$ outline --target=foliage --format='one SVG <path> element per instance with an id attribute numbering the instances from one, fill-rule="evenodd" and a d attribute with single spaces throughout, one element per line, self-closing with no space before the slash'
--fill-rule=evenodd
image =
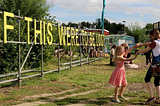
<path id="1" fill-rule="evenodd" d="M 1 11 L 5 11 L 13 13 L 16 15 L 18 15 L 18 10 L 20 10 L 20 16 L 24 17 L 29 17 L 33 19 L 45 21 L 47 23 L 49 22 L 53 24 L 56 23 L 53 21 L 55 17 L 52 17 L 47 13 L 52 5 L 52 3 L 47 5 L 46 0 L 0 0 L 0 9 Z M 5 73 L 9 71 L 9 69 L 14 62 L 16 62 L 16 64 L 12 69 L 13 71 L 17 71 L 18 69 L 18 44 L 1 44 L 1 55 L 0 70 L 1 70 L 0 73 Z M 20 21 L 20 41 L 25 42 L 27 41 L 27 22 L 22 19 L 12 18 L 8 18 L 8 22 L 9 24 L 14 26 L 14 30 L 8 30 L 7 34 L 8 38 L 7 40 L 10 41 L 19 41 L 18 36 L 18 24 Z M 32 49 L 27 60 L 27 62 L 24 68 L 34 63 L 33 67 L 39 67 L 40 63 L 40 58 L 37 59 L 37 62 L 34 62 L 34 61 L 41 52 L 41 46 L 39 45 L 37 45 L 32 47 Z M 31 45 L 21 45 L 21 62 L 23 62 L 26 56 Z M 44 60 L 46 61 L 49 57 L 52 52 L 53 54 L 53 49 L 52 49 L 48 46 L 46 46 L 44 50 Z M 34 38 L 34 26 L 33 21 L 30 25 L 30 37 L 31 39 Z M 1 18 L 0 22 L 1 26 L 0 32 L 1 39 L 3 39 L 3 17 L 3 13 L 0 18 Z M 53 42 L 58 39 L 58 35 L 54 33 L 54 36 L 55 38 Z M 56 26 L 52 29 L 55 31 L 56 30 Z M 39 29 L 38 24 L 37 22 L 37 29 Z M 22 53 L 23 49 L 24 50 L 24 51 L 22 55 Z M 34 39 L 30 41 L 32 42 Z M 39 41 L 38 37 L 37 40 Z M 46 36 L 48 36 L 47 33 Z M 25 51 L 24 48 L 25 48 L 26 48 Z M 17 61 L 16 59 L 17 57 Z"/>
<path id="2" fill-rule="evenodd" d="M 146 29 L 143 29 L 140 27 L 138 22 L 135 22 L 134 25 L 131 25 L 127 28 L 125 30 L 127 34 L 134 37 L 135 39 L 136 44 L 137 43 L 140 42 L 144 42 L 148 41 L 148 36 L 145 35 Z"/>
<path id="3" fill-rule="evenodd" d="M 147 23 L 145 27 L 145 29 L 150 30 L 148 29 L 153 29 L 153 24 L 151 23 Z"/>
<path id="4" fill-rule="evenodd" d="M 116 24 L 117 23 L 111 23 L 106 19 L 104 19 L 104 29 L 109 30 L 109 33 L 112 34 L 116 34 L 120 32 L 120 31 L 124 32 L 125 29 L 125 32 L 129 35 L 134 37 L 135 39 L 136 44 L 138 42 L 146 42 L 150 40 L 150 39 L 147 34 L 148 30 L 152 29 L 153 28 L 153 24 L 149 23 L 144 27 L 146 28 L 142 28 L 140 27 L 138 22 L 136 22 L 132 25 L 131 25 L 128 27 L 125 26 L 125 28 L 124 28 L 124 24 L 120 23 Z M 79 23 L 81 26 L 81 28 L 85 28 L 85 27 L 89 28 L 93 28 L 95 27 L 92 27 L 96 25 L 96 29 L 101 29 L 100 25 L 101 23 L 101 19 L 99 18 L 97 18 L 95 22 L 91 23 L 87 22 L 83 22 L 85 21 Z M 68 24 L 64 24 L 64 23 L 62 24 L 66 26 L 77 27 L 78 29 L 77 25 L 78 27 L 78 24 L 70 22 Z"/>
<path id="5" fill-rule="evenodd" d="M 104 29 L 108 30 L 110 33 L 111 34 L 116 34 L 120 31 L 123 31 L 124 29 L 124 25 L 120 23 L 118 24 L 114 23 L 110 23 L 107 19 L 104 19 Z M 101 21 L 100 23 L 101 19 L 97 18 L 99 19 L 96 19 L 96 24 L 95 22 L 97 29 L 101 29 L 100 26 Z"/>
<path id="6" fill-rule="evenodd" d="M 70 26 L 73 27 L 77 27 L 79 26 L 75 23 L 69 22 L 67 26 L 70 27 Z"/>
<path id="7" fill-rule="evenodd" d="M 104 29 L 109 30 L 110 34 L 117 34 L 119 31 L 123 31 L 124 29 L 124 25 L 120 23 L 118 24 L 114 23 L 110 23 L 107 19 L 104 19 Z M 78 23 L 80 24 L 82 29 L 85 28 L 101 29 L 100 25 L 101 23 L 100 24 L 101 19 L 99 18 L 97 18 L 95 22 L 91 23 L 89 22 L 85 22 L 85 21 Z M 70 22 L 66 25 L 64 22 L 62 25 L 67 26 L 74 27 L 78 28 L 78 24 Z"/>
<path id="8" fill-rule="evenodd" d="M 19 13 L 18 12 L 19 9 L 21 12 L 21 16 L 25 16 L 30 17 L 36 19 L 40 19 L 44 17 L 45 15 L 46 17 L 46 12 L 48 12 L 50 7 L 51 7 L 51 3 L 50 5 L 46 4 L 46 0 L 0 0 L 0 10 L 1 10 L 14 13 L 15 14 Z"/>

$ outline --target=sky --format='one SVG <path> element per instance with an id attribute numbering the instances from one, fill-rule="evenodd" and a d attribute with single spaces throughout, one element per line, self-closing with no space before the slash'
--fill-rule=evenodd
<path id="1" fill-rule="evenodd" d="M 160 21 L 160 0 L 106 0 L 106 4 L 105 11 L 104 15 L 107 20 L 112 23 L 120 23 L 124 24 L 123 21 L 126 21 L 125 25 L 128 26 L 134 25 L 136 23 L 143 28 L 145 27 L 147 23 L 154 23 Z M 52 4 L 53 4 L 53 7 L 50 8 L 49 12 L 51 16 L 56 16 L 55 20 L 60 23 L 65 23 L 67 24 L 69 22 L 75 23 L 84 22 L 82 21 L 93 23 L 91 22 L 96 22 L 97 17 L 98 18 L 101 18 L 101 16 L 103 5 L 103 0 L 47 0 L 47 3 Z"/>

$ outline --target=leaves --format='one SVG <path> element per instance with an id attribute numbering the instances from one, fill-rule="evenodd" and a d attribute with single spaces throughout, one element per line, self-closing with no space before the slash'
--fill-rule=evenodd
<path id="1" fill-rule="evenodd" d="M 146 34 L 146 30 L 144 27 L 143 29 L 140 27 L 138 22 L 136 22 L 132 25 L 131 25 L 127 28 L 126 29 L 127 34 L 134 37 L 135 39 L 135 41 L 136 43 L 141 42 L 147 42 L 149 38 L 150 37 L 146 36 L 145 32 Z"/>
<path id="2" fill-rule="evenodd" d="M 50 16 L 47 12 L 48 12 L 50 7 L 53 6 L 52 3 L 47 5 L 46 0 L 0 0 L 0 10 L 10 12 L 16 14 L 14 15 L 18 15 L 18 10 L 20 10 L 20 16 L 24 17 L 29 17 L 33 19 L 40 20 L 44 20 L 47 22 L 48 22 L 54 23 L 54 16 Z M 1 70 L 0 73 L 4 73 L 8 72 L 10 67 L 12 66 L 15 61 L 16 63 L 16 64 L 12 69 L 13 71 L 17 71 L 18 69 L 18 44 L 12 44 L 8 43 L 6 44 L 2 44 L 1 47 L 1 52 L 0 57 L 1 55 L 0 70 Z M 18 35 L 19 31 L 18 24 L 18 19 L 16 18 L 8 18 L 8 19 L 7 23 L 14 26 L 14 30 L 9 30 L 7 31 L 8 41 L 19 41 Z M 20 24 L 20 37 L 22 42 L 26 42 L 27 40 L 27 24 L 25 20 L 21 19 L 19 20 Z M 41 51 L 41 46 L 39 45 L 35 45 L 37 46 L 33 46 L 33 47 L 27 61 L 29 61 L 30 62 L 25 64 L 27 65 L 30 64 L 37 58 L 37 56 Z M 26 47 L 27 45 L 21 45 L 21 52 L 26 48 L 26 49 L 23 53 L 23 54 L 21 53 L 21 62 L 23 62 L 26 57 L 26 56 L 31 45 L 29 45 Z M 1 38 L 3 41 L 3 33 L 4 35 L 3 28 L 3 15 L 2 13 L 0 22 L 1 28 L 0 34 L 2 35 Z M 34 37 L 34 26 L 32 21 L 30 28 L 30 32 L 31 38 Z M 49 59 L 46 57 L 49 57 L 51 52 L 47 52 L 50 51 L 48 47 L 46 50 L 45 48 L 46 53 L 44 53 L 44 60 Z M 39 62 L 41 58 L 38 58 L 37 62 L 34 65 L 34 67 L 38 67 L 40 66 L 40 62 Z M 56 30 L 55 27 L 54 30 Z M 46 36 L 48 36 L 47 33 Z M 39 38 L 36 39 L 39 40 Z M 16 59 L 17 57 L 17 61 Z"/>

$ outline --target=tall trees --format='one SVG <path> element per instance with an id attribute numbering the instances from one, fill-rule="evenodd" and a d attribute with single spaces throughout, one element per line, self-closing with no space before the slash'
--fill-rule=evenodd
<path id="1" fill-rule="evenodd" d="M 151 23 L 147 23 L 145 27 L 147 29 L 145 30 L 153 29 L 153 24 Z"/>
<path id="2" fill-rule="evenodd" d="M 54 17 L 49 16 L 48 12 L 50 7 L 52 6 L 52 4 L 48 4 L 47 5 L 46 0 L 0 0 L 0 9 L 1 11 L 5 11 L 13 13 L 16 15 L 18 15 L 18 10 L 20 10 L 20 16 L 25 17 L 23 16 L 29 17 L 33 19 L 40 20 L 46 20 L 44 21 L 53 23 L 53 21 Z M 1 57 L 3 61 L 0 62 L 0 73 L 4 73 L 8 71 L 12 64 L 14 63 L 15 59 L 18 55 L 18 45 L 16 44 L 2 44 L 1 47 L 1 54 L 0 59 Z M 27 41 L 27 24 L 23 19 L 19 20 L 16 18 L 8 18 L 8 23 L 14 26 L 14 30 L 12 30 L 8 31 L 8 40 L 13 41 L 18 41 L 18 22 L 20 22 L 21 28 L 20 26 L 21 37 L 21 41 Z M 40 52 L 39 45 L 35 45 L 37 46 L 34 46 L 31 53 L 29 57 L 29 61 L 32 61 Z M 31 23 L 30 26 L 30 31 L 31 39 L 34 35 L 33 30 L 33 23 Z M 0 23 L 1 25 L 0 34 L 3 35 L 3 18 L 1 18 Z M 22 56 L 21 55 L 22 61 L 24 59 L 27 52 L 24 52 Z M 27 45 L 21 45 L 21 50 L 23 50 L 23 48 Z M 15 66 L 13 70 L 17 70 L 18 65 L 16 66 Z M 45 57 L 49 52 L 45 52 L 47 53 L 43 56 Z M 0 17 L 3 17 L 3 14 L 0 14 Z M 1 39 L 3 39 L 3 36 L 1 36 Z M 47 51 L 51 49 L 45 49 Z M 37 62 L 38 63 L 37 66 L 40 64 Z M 31 46 L 30 44 L 29 46 Z M 28 51 L 27 49 L 26 51 Z"/>
<path id="3" fill-rule="evenodd" d="M 124 29 L 124 25 L 120 23 L 118 24 L 114 23 L 110 23 L 107 19 L 104 19 L 104 29 L 108 30 L 110 33 L 111 34 L 116 34 L 120 31 L 123 31 Z M 80 22 L 81 25 L 84 29 L 84 27 L 89 28 L 95 28 L 96 25 L 96 29 L 101 29 L 100 24 L 102 23 L 100 21 L 102 20 L 99 18 L 97 18 L 95 22 L 92 23 L 83 21 L 84 22 Z M 78 28 L 78 24 L 70 22 L 67 24 L 67 26 L 76 27 Z M 64 22 L 63 25 L 65 25 Z"/>
<path id="4" fill-rule="evenodd" d="M 145 35 L 146 29 L 142 29 L 139 24 L 140 23 L 136 22 L 135 23 L 131 25 L 127 28 L 126 29 L 127 34 L 134 37 L 135 39 L 136 44 L 137 43 L 140 42 L 144 42 L 148 41 L 148 36 Z"/>
<path id="5" fill-rule="evenodd" d="M 46 0 L 0 0 L 0 10 L 11 12 L 15 14 L 17 14 L 17 11 L 20 10 L 21 12 L 21 16 L 25 16 L 30 17 L 36 19 L 42 19 L 45 15 L 46 17 L 48 10 L 49 12 L 49 8 L 53 5 L 49 4 L 48 3 L 47 5 Z"/>

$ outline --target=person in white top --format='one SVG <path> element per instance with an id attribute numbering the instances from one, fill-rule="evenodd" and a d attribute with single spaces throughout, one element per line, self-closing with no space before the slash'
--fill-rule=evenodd
<path id="1" fill-rule="evenodd" d="M 110 65 L 114 65 L 114 62 L 112 62 L 113 57 L 115 53 L 115 51 L 116 45 L 115 44 L 111 47 L 110 54 Z"/>
<path id="2" fill-rule="evenodd" d="M 148 47 L 143 50 L 138 51 L 136 54 L 137 56 L 140 53 L 145 53 L 149 51 L 150 50 L 152 50 L 152 65 L 150 66 L 146 74 L 145 79 L 146 84 L 150 95 L 150 98 L 144 103 L 147 104 L 148 104 L 153 101 L 157 99 L 154 96 L 152 87 L 151 83 L 151 79 L 153 75 L 154 77 L 154 84 L 156 88 L 157 95 L 158 97 L 156 102 L 154 103 L 159 104 L 160 104 L 160 81 L 159 83 L 160 79 L 160 69 L 156 69 L 156 71 L 154 70 L 153 72 L 152 69 L 155 69 L 151 67 L 152 66 L 157 65 L 156 68 L 158 65 L 159 64 L 160 66 L 160 35 L 159 30 L 155 29 L 154 29 L 150 31 L 150 37 L 153 41 L 154 42 L 140 43 L 136 44 L 135 48 L 136 47 L 146 46 Z"/>

